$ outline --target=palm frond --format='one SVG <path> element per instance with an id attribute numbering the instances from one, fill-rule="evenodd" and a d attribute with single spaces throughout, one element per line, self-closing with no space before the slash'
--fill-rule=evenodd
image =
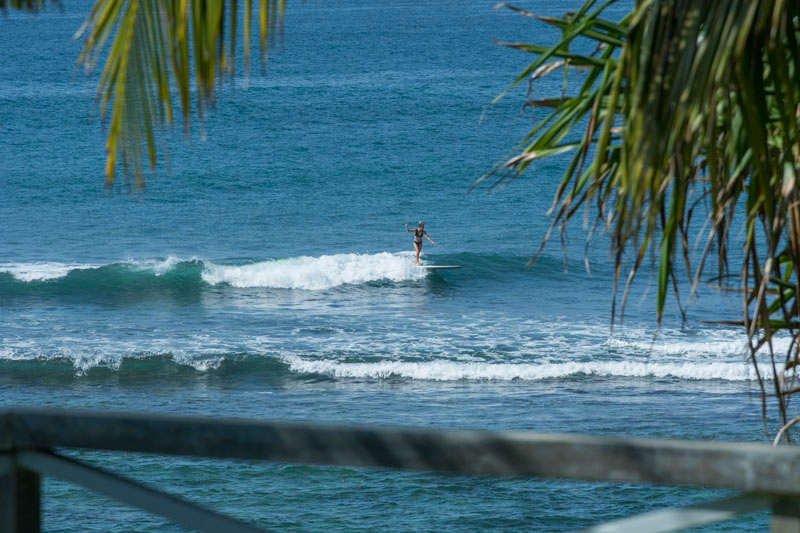
<path id="1" fill-rule="evenodd" d="M 184 128 L 188 135 L 192 114 L 192 85 L 194 89 L 196 115 L 202 120 L 208 109 L 214 105 L 220 78 L 235 74 L 237 33 L 242 32 L 245 74 L 249 68 L 250 34 L 252 9 L 250 0 L 245 0 L 241 28 L 238 23 L 240 6 L 237 1 L 187 0 L 96 0 L 86 22 L 75 36 L 84 38 L 84 46 L 79 61 L 90 72 L 100 58 L 106 56 L 97 93 L 102 118 L 108 120 L 106 184 L 113 184 L 117 169 L 121 165 L 126 181 L 132 176 L 136 187 L 144 187 L 144 158 L 152 172 L 156 167 L 158 158 L 158 139 L 163 137 L 164 128 L 173 126 L 173 94 L 177 95 Z M 270 35 L 274 34 L 277 23 L 281 32 L 285 0 L 260 0 L 258 5 L 259 43 L 263 65 Z"/>
<path id="2" fill-rule="evenodd" d="M 797 289 L 800 278 L 800 218 L 798 174 L 800 153 L 800 5 L 779 0 L 744 2 L 736 0 L 679 0 L 672 2 L 643 1 L 621 20 L 614 23 L 601 18 L 609 2 L 597 8 L 588 0 L 577 13 L 556 20 L 513 8 L 525 16 L 560 28 L 563 36 L 550 46 L 516 44 L 512 47 L 538 55 L 514 82 L 556 71 L 542 66 L 555 57 L 563 58 L 563 69 L 573 62 L 586 68 L 583 81 L 574 93 L 557 99 L 540 98 L 533 103 L 555 108 L 520 144 L 519 152 L 480 179 L 513 180 L 536 158 L 551 156 L 567 145 L 575 151 L 558 189 L 553 206 L 553 222 L 542 247 L 555 227 L 564 229 L 579 207 L 593 201 L 597 206 L 598 223 L 610 233 L 615 261 L 615 292 L 612 315 L 616 314 L 616 289 L 623 260 L 631 250 L 633 259 L 622 298 L 622 312 L 629 287 L 649 248 L 657 258 L 656 314 L 660 323 L 668 293 L 673 291 L 680 306 L 676 271 L 681 262 L 691 281 L 689 295 L 693 295 L 712 249 L 716 246 L 720 280 L 725 276 L 730 260 L 728 243 L 732 225 L 742 220 L 746 234 L 739 277 L 743 297 L 743 314 L 757 375 L 762 377 L 755 351 L 767 349 L 782 424 L 788 424 L 789 389 L 797 364 L 799 339 Z M 689 241 L 693 214 L 706 205 L 706 244 L 693 266 Z M 793 339 L 792 346 L 781 361 L 772 350 L 773 333 L 785 330 Z M 578 39 L 594 41 L 600 54 L 577 54 L 570 45 Z"/>

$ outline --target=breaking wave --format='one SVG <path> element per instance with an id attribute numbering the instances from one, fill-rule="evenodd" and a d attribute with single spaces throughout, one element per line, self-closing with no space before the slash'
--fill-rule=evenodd
<path id="1" fill-rule="evenodd" d="M 301 373 L 316 373 L 341 378 L 387 379 L 392 377 L 432 381 L 508 381 L 517 380 L 528 381 L 585 376 L 639 378 L 651 377 L 660 378 L 670 377 L 687 380 L 710 380 L 743 381 L 755 379 L 753 369 L 744 362 L 710 362 L 706 363 L 676 362 L 665 363 L 630 361 L 558 362 L 521 364 L 485 363 L 445 361 L 412 362 L 390 361 L 374 363 L 346 363 L 329 360 L 307 360 L 295 359 L 289 363 L 290 370 Z"/>
<path id="2" fill-rule="evenodd" d="M 203 270 L 202 279 L 212 285 L 227 283 L 235 287 L 263 287 L 289 289 L 322 290 L 346 284 L 360 284 L 384 280 L 399 282 L 425 278 L 426 273 L 414 266 L 410 253 L 384 253 L 370 255 L 350 254 L 325 255 L 318 257 L 309 257 L 305 256 L 238 266 L 232 266 L 209 264 Z"/>
<path id="3" fill-rule="evenodd" d="M 324 290 L 348 284 L 362 284 L 382 281 L 399 282 L 423 279 L 427 273 L 413 265 L 413 258 L 410 252 L 392 253 L 385 252 L 374 254 L 341 254 L 312 257 L 305 256 L 232 265 L 220 264 L 193 258 L 187 260 L 171 257 L 166 259 L 145 261 L 129 261 L 105 265 L 77 264 L 50 262 L 24 263 L 0 263 L 0 294 L 16 295 L 34 292 L 54 294 L 62 293 L 101 292 L 105 293 L 163 291 L 197 291 L 206 286 L 226 285 L 238 288 L 256 287 L 282 289 Z"/>

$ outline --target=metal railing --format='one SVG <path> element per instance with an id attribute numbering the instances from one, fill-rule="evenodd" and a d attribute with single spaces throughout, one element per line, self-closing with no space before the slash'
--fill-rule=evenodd
<path id="1" fill-rule="evenodd" d="M 740 515 L 770 508 L 773 533 L 800 532 L 800 448 L 747 443 L 615 438 L 523 432 L 385 428 L 169 416 L 149 414 L 90 412 L 71 410 L 19 408 L 0 410 L 0 533 L 40 531 L 41 525 L 41 475 L 63 479 L 200 531 L 253 532 L 261 529 L 106 471 L 54 453 L 53 449 L 66 448 L 329 465 L 396 468 L 409 470 L 450 472 L 471 475 L 539 477 L 732 489 L 744 492 L 738 496 L 703 504 L 656 511 L 599 525 L 586 531 L 601 533 L 674 531 L 729 520 Z"/>

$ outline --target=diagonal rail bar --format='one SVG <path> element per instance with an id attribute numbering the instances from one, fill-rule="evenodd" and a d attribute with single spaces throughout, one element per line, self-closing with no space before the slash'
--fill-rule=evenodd
<path id="1" fill-rule="evenodd" d="M 250 533 L 263 533 L 264 531 L 241 521 L 224 516 L 169 494 L 152 489 L 136 482 L 83 463 L 48 452 L 34 451 L 21 451 L 16 453 L 16 463 L 27 469 L 74 483 L 101 494 L 164 517 L 177 523 L 196 530 L 207 532 Z"/>

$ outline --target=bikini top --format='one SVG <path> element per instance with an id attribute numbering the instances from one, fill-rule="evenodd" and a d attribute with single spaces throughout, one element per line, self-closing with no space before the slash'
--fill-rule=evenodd
<path id="1" fill-rule="evenodd" d="M 424 230 L 421 230 L 418 228 L 414 230 L 415 241 L 421 242 L 422 241 L 422 237 L 424 233 Z"/>

